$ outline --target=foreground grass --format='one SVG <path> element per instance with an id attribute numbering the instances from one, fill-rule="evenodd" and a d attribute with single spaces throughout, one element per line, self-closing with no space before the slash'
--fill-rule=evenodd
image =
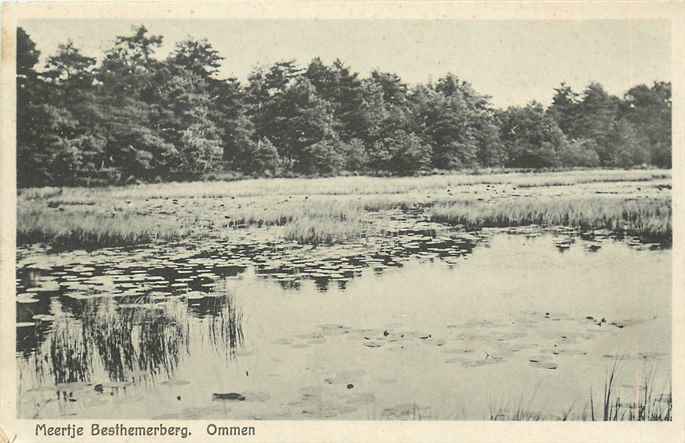
<path id="1" fill-rule="evenodd" d="M 508 421 L 537 421 L 554 419 L 564 421 L 574 420 L 591 421 L 672 421 L 672 390 L 670 386 L 657 394 L 655 384 L 655 371 L 651 371 L 646 374 L 635 391 L 629 399 L 623 398 L 617 392 L 616 380 L 618 375 L 618 369 L 619 361 L 615 361 L 608 370 L 604 381 L 601 397 L 597 398 L 591 388 L 588 400 L 580 411 L 574 403 L 559 414 L 552 414 L 536 410 L 532 405 L 536 393 L 534 391 L 527 400 L 522 399 L 512 408 L 490 408 L 489 419 L 495 421 L 503 420 Z"/>
<path id="2" fill-rule="evenodd" d="M 532 225 L 577 227 L 584 230 L 599 229 L 607 229 L 619 233 L 638 236 L 647 239 L 670 242 L 672 235 L 672 211 L 670 198 L 650 199 L 633 199 L 595 196 L 591 197 L 504 200 L 488 203 L 475 201 L 463 202 L 436 207 L 430 210 L 430 218 L 434 221 L 464 226 L 468 229 L 475 229 L 483 227 L 504 227 Z"/>

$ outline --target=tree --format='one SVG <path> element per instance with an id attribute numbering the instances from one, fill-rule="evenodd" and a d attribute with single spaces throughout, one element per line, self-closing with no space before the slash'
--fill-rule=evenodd
<path id="1" fill-rule="evenodd" d="M 431 158 L 431 150 L 430 146 L 425 144 L 418 135 L 400 130 L 393 135 L 377 140 L 369 153 L 369 162 L 371 167 L 377 171 L 386 171 L 405 175 L 409 175 L 425 169 L 430 166 Z"/>
<path id="2" fill-rule="evenodd" d="M 307 146 L 302 149 L 302 155 L 297 167 L 297 170 L 306 174 L 333 174 L 339 172 L 343 167 L 345 160 L 342 155 L 339 141 L 331 138 L 327 138 Z"/>
<path id="3" fill-rule="evenodd" d="M 34 69 L 39 60 L 40 54 L 33 41 L 23 28 L 17 27 L 16 68 L 17 144 L 17 186 L 33 186 L 42 184 L 42 178 L 37 175 L 36 166 L 40 166 L 40 161 L 36 161 L 36 154 L 40 147 L 40 141 L 38 135 L 44 134 L 44 120 L 42 111 L 37 103 L 45 88 Z"/>
<path id="4" fill-rule="evenodd" d="M 225 116 L 221 113 L 227 109 L 217 106 L 217 97 L 226 92 L 226 84 L 211 77 L 217 72 L 222 59 L 206 40 L 195 40 L 190 38 L 177 44 L 174 50 L 158 70 L 160 87 L 158 100 L 160 104 L 160 122 L 163 126 L 163 137 L 177 148 L 178 158 L 170 165 L 174 172 L 184 175 L 196 176 L 217 169 L 225 155 L 225 147 L 218 126 Z"/>
<path id="5" fill-rule="evenodd" d="M 146 26 L 141 25 L 132 29 L 132 35 L 116 37 L 114 46 L 105 52 L 105 57 L 98 72 L 98 80 L 107 87 L 107 92 L 113 95 L 141 98 L 145 99 L 149 102 L 156 86 L 154 82 L 156 70 L 159 66 L 159 61 L 154 58 L 155 51 L 161 46 L 163 39 L 160 35 L 149 35 Z"/>
<path id="6" fill-rule="evenodd" d="M 629 121 L 640 134 L 646 137 L 647 147 L 649 151 L 651 163 L 661 167 L 671 167 L 671 147 L 672 143 L 671 134 L 671 82 L 656 82 L 650 87 L 643 85 L 638 85 L 630 89 L 625 95 L 621 105 L 621 116 Z"/>
<path id="7" fill-rule="evenodd" d="M 224 58 L 220 56 L 218 51 L 214 49 L 207 39 L 197 39 L 189 38 L 176 43 L 174 50 L 168 57 L 168 62 L 174 65 L 182 67 L 193 73 L 201 78 L 206 79 L 211 78 L 217 74 Z"/>
<path id="8" fill-rule="evenodd" d="M 336 59 L 331 66 L 327 66 L 317 57 L 312 60 L 304 74 L 305 77 L 311 81 L 320 97 L 331 103 L 335 117 L 340 123 L 338 130 L 341 140 L 349 140 L 363 135 L 363 125 L 360 121 L 364 99 L 364 93 L 361 82 L 358 78 L 358 73 L 354 72 L 340 60 Z"/>
<path id="9" fill-rule="evenodd" d="M 363 171 L 367 169 L 369 160 L 366 146 L 362 140 L 358 138 L 354 138 L 347 142 L 341 142 L 339 149 L 343 157 L 345 170 L 350 171 Z"/>
<path id="10" fill-rule="evenodd" d="M 627 119 L 619 119 L 613 126 L 607 138 L 607 146 L 605 151 L 608 156 L 608 166 L 627 167 L 644 164 L 649 160 L 649 153 L 646 147 L 648 140 L 645 136 L 641 136 L 633 125 Z"/>
<path id="11" fill-rule="evenodd" d="M 560 153 L 564 150 L 567 143 L 567 139 L 552 117 L 546 114 L 541 104 L 532 102 L 524 107 L 510 107 L 500 114 L 502 140 L 505 144 L 508 156 L 507 167 L 535 168 L 554 167 L 560 165 Z"/>
<path id="12" fill-rule="evenodd" d="M 454 74 L 449 74 L 439 79 L 434 87 L 417 86 L 411 95 L 413 127 L 432 148 L 432 167 L 443 169 L 455 169 L 475 166 L 481 161 L 483 165 L 492 166 L 503 164 L 503 149 L 500 142 L 493 111 L 488 97 L 477 93 L 469 83 L 461 81 Z"/>
<path id="13" fill-rule="evenodd" d="M 254 70 L 248 78 L 248 84 L 246 90 L 246 99 L 249 115 L 254 124 L 256 134 L 258 138 L 267 138 L 279 149 L 279 155 L 287 168 L 291 168 L 295 165 L 298 149 L 319 140 L 306 140 L 302 143 L 297 143 L 298 130 L 289 126 L 289 122 L 299 110 L 301 105 L 307 105 L 315 96 L 315 89 L 310 82 L 304 83 L 300 77 L 301 69 L 295 64 L 294 59 L 275 63 L 268 70 L 262 67 Z M 301 99 L 307 103 L 297 103 Z"/>
<path id="14" fill-rule="evenodd" d="M 377 69 L 364 78 L 339 59 L 328 64 L 315 57 L 304 68 L 290 59 L 252 70 L 246 83 L 219 77 L 224 59 L 207 39 L 188 38 L 177 42 L 166 59 L 157 58 L 163 36 L 150 34 L 144 26 L 136 26 L 128 34 L 117 37 L 98 66 L 96 59 L 85 55 L 69 40 L 48 57 L 44 69 L 37 68 L 41 53 L 24 29 L 17 29 L 17 177 L 19 186 L 98 184 L 197 177 L 221 167 L 259 175 L 287 173 L 334 174 L 342 170 L 413 175 L 429 168 L 450 169 L 497 166 L 536 168 L 564 166 L 595 167 L 628 167 L 647 163 L 663 167 L 671 167 L 671 84 L 667 82 L 633 86 L 621 99 L 611 95 L 598 83 L 590 83 L 580 94 L 564 83 L 554 90 L 552 104 L 545 110 L 538 102 L 499 110 L 470 84 L 450 72 L 432 82 L 409 87 L 398 74 Z"/>
<path id="15" fill-rule="evenodd" d="M 597 144 L 598 154 L 603 165 L 610 165 L 612 161 L 609 151 L 609 142 L 608 138 L 616 120 L 619 100 L 615 97 L 609 95 L 599 83 L 591 83 L 584 91 L 582 99 L 578 105 L 577 115 L 575 119 L 575 129 L 573 132 L 573 138 L 593 139 Z"/>
<path id="16" fill-rule="evenodd" d="M 570 86 L 562 82 L 560 86 L 554 89 L 555 93 L 548 111 L 551 116 L 557 123 L 567 137 L 571 139 L 577 138 L 581 135 L 578 126 L 577 120 L 579 116 L 580 108 L 579 104 L 580 100 L 579 94 L 573 90 Z"/>
<path id="17" fill-rule="evenodd" d="M 596 167 L 600 166 L 600 160 L 597 151 L 597 146 L 595 141 L 591 139 L 577 139 L 569 141 L 569 142 L 560 153 L 560 161 L 561 165 L 569 167 Z"/>
<path id="18" fill-rule="evenodd" d="M 256 142 L 249 142 L 245 145 L 246 153 L 241 164 L 244 171 L 261 175 L 262 174 L 272 174 L 278 170 L 280 161 L 277 149 L 267 138 L 263 138 Z"/>
<path id="19" fill-rule="evenodd" d="M 460 96 L 445 97 L 439 96 L 429 106 L 429 114 L 426 120 L 430 121 L 424 133 L 432 146 L 432 162 L 434 167 L 442 169 L 455 169 L 475 165 L 478 150 L 473 123 L 474 115 Z"/>
<path id="20" fill-rule="evenodd" d="M 65 100 L 65 93 L 61 88 L 64 84 L 44 80 L 34 68 L 38 61 L 40 54 L 31 38 L 22 28 L 17 28 L 17 174 L 18 186 L 75 185 L 79 176 L 92 173 L 95 161 L 102 151 L 102 139 L 87 135 Z M 64 53 L 62 45 L 59 56 L 49 58 L 48 67 L 54 66 Z M 78 55 L 78 51 L 70 51 L 70 55 Z M 72 65 L 65 61 L 64 68 Z M 75 68 L 74 74 L 82 72 Z"/>
<path id="21" fill-rule="evenodd" d="M 408 89 L 406 84 L 402 82 L 400 76 L 396 74 L 387 72 L 382 72 L 378 70 L 374 70 L 371 74 L 370 80 L 380 86 L 383 93 L 384 102 L 392 105 L 399 106 L 405 105 L 407 98 L 407 93 Z"/>
<path id="22" fill-rule="evenodd" d="M 55 55 L 50 56 L 47 62 L 46 69 L 43 76 L 56 84 L 60 84 L 66 95 L 70 95 L 75 94 L 82 90 L 88 90 L 92 88 L 94 78 L 95 58 L 84 56 L 70 39 L 66 44 L 60 44 Z"/>
<path id="23" fill-rule="evenodd" d="M 118 170 L 125 179 L 167 177 L 178 160 L 179 154 L 176 146 L 170 140 L 170 135 L 166 132 L 174 129 L 165 126 L 170 114 L 168 107 L 164 103 L 166 93 L 169 88 L 168 75 L 165 64 L 154 58 L 155 51 L 162 43 L 162 36 L 150 35 L 144 26 L 133 27 L 131 35 L 118 36 L 113 47 L 105 52 L 105 57 L 96 75 L 99 86 L 94 110 L 102 127 L 102 133 L 107 142 L 106 150 L 108 163 Z"/>
<path id="24" fill-rule="evenodd" d="M 493 112 L 488 112 L 477 116 L 475 123 L 475 134 L 477 149 L 477 154 L 476 158 L 478 165 L 485 167 L 500 167 L 505 165 L 507 161 L 507 156 L 505 147 L 501 139 L 500 132 L 500 124 L 496 119 Z"/>
<path id="25" fill-rule="evenodd" d="M 305 77 L 299 77 L 291 84 L 276 82 L 285 90 L 269 93 L 269 97 L 256 112 L 255 119 L 256 132 L 259 138 L 267 137 L 279 150 L 279 156 L 285 167 L 292 170 L 308 170 L 309 165 L 304 148 L 328 138 L 335 138 L 337 123 L 331 103 L 319 97 L 313 83 Z M 280 72 L 281 67 L 276 67 L 271 72 Z M 274 78 L 285 78 L 279 75 Z"/>

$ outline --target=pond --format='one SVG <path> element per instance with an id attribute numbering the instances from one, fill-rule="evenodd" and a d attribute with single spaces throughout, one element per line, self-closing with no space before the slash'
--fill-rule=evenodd
<path id="1" fill-rule="evenodd" d="M 380 240 L 317 248 L 271 242 L 248 233 L 231 241 L 217 239 L 205 245 L 174 244 L 21 257 L 17 272 L 17 327 L 18 405 L 20 417 L 138 418 L 371 419 L 485 419 L 517 415 L 542 418 L 585 417 L 591 391 L 600 396 L 609 370 L 616 365 L 615 389 L 624 401 L 634 401 L 645 379 L 658 394 L 670 390 L 671 364 L 671 249 L 598 233 L 590 237 L 564 229 L 551 232 L 533 228 L 488 230 L 470 233 L 412 225 Z"/>

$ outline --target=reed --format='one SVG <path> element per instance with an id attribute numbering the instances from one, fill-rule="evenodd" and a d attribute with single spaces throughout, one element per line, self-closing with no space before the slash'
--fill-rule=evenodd
<path id="1" fill-rule="evenodd" d="M 429 212 L 430 220 L 455 225 L 462 225 L 467 229 L 476 229 L 484 227 L 505 227 L 530 225 L 575 227 L 583 230 L 608 229 L 622 234 L 639 236 L 647 239 L 670 242 L 672 238 L 672 211 L 670 198 L 648 199 L 636 199 L 595 196 L 591 197 L 573 197 L 537 199 L 496 200 L 492 202 L 462 201 L 432 208 Z"/>
<path id="2" fill-rule="evenodd" d="M 17 244 L 48 243 L 54 250 L 89 249 L 130 245 L 157 240 L 174 240 L 182 237 L 187 230 L 184 226 L 172 221 L 150 216 L 143 216 L 130 213 L 109 214 L 98 212 L 75 211 L 59 213 L 49 208 L 32 207 L 27 209 L 19 208 L 17 215 Z"/>
<path id="3" fill-rule="evenodd" d="M 672 390 L 670 384 L 662 388 L 657 395 L 655 388 L 656 372 L 652 370 L 646 373 L 637 389 L 631 393 L 631 398 L 622 397 L 617 386 L 620 360 L 615 360 L 608 369 L 604 380 L 600 399 L 596 399 L 591 386 L 588 400 L 582 411 L 577 411 L 573 403 L 559 414 L 547 411 L 534 409 L 533 404 L 534 392 L 527 402 L 520 401 L 515 407 L 490 407 L 489 419 L 497 421 L 526 421 L 549 420 L 572 421 L 672 421 Z"/>

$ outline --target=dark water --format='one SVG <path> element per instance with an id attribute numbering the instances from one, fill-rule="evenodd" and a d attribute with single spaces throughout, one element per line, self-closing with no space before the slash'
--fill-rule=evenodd
<path id="1" fill-rule="evenodd" d="M 585 239 L 568 230 L 552 234 L 524 228 L 514 236 L 497 231 L 474 233 L 444 231 L 429 225 L 397 230 L 383 239 L 370 239 L 342 246 L 315 248 L 271 242 L 250 237 L 199 245 L 183 244 L 23 258 L 17 272 L 17 345 L 19 412 L 21 417 L 176 417 L 421 419 L 485 418 L 493 408 L 504 408 L 532 390 L 538 391 L 530 406 L 554 414 L 585 400 L 591 383 L 600 388 L 607 365 L 621 357 L 625 390 L 635 389 L 635 378 L 657 372 L 659 384 L 670 380 L 670 314 L 671 250 L 626 239 L 617 242 L 603 233 Z"/>

